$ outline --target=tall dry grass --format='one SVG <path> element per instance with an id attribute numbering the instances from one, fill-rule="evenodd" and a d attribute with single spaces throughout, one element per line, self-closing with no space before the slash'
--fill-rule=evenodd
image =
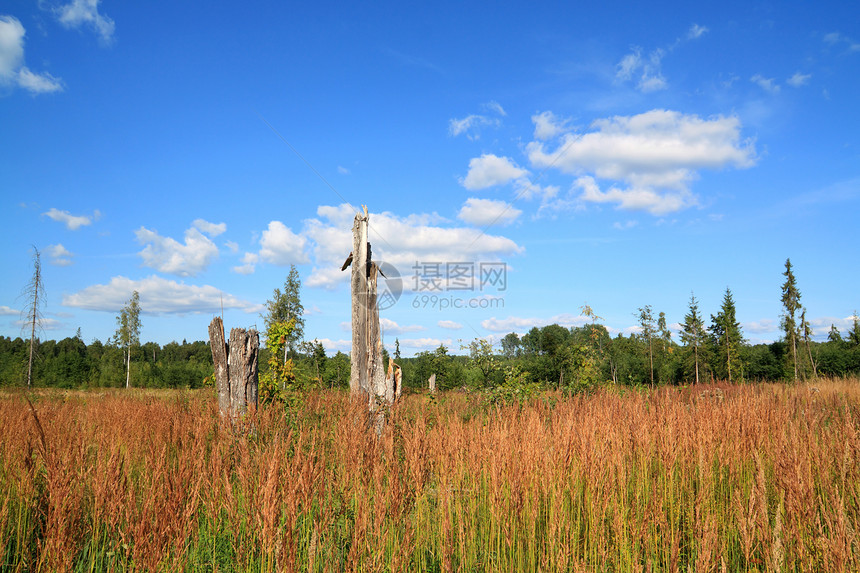
<path id="1" fill-rule="evenodd" d="M 860 570 L 860 438 L 860 380 L 820 382 L 817 387 L 769 385 L 634 392 L 603 391 L 589 397 L 548 394 L 523 406 L 487 407 L 468 395 L 409 396 L 396 409 L 381 439 L 366 431 L 360 412 L 339 392 L 314 393 L 294 415 L 270 407 L 247 420 L 248 432 L 236 434 L 218 423 L 214 400 L 204 394 L 106 393 L 41 394 L 33 399 L 45 440 L 22 394 L 0 396 L 0 538 L 1 570 L 421 571 L 814 571 Z"/>

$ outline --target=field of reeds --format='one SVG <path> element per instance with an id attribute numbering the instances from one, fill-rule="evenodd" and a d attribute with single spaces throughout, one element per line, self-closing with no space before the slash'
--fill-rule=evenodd
<path id="1" fill-rule="evenodd" d="M 207 393 L 87 392 L 30 394 L 37 418 L 22 393 L 0 394 L 0 571 L 272 571 L 860 571 L 860 380 L 821 381 L 814 386 L 757 385 L 635 391 L 607 390 L 572 397 L 548 393 L 525 404 L 489 405 L 478 396 L 458 393 L 407 396 L 394 410 L 381 440 L 368 431 L 360 410 L 339 391 L 312 393 L 294 413 L 270 406 L 245 421 L 248 432 L 234 432 L 219 423 L 214 397 Z"/>

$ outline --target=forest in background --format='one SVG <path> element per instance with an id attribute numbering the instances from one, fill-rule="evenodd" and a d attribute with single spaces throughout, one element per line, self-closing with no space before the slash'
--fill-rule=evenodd
<path id="1" fill-rule="evenodd" d="M 844 335 L 832 324 L 826 342 L 814 341 L 790 260 L 786 260 L 782 293 L 783 312 L 780 321 L 784 336 L 771 344 L 749 344 L 742 331 L 731 290 L 727 288 L 718 312 L 706 319 L 692 293 L 677 339 L 669 328 L 667 316 L 647 305 L 636 310 L 638 333 L 611 335 L 596 312 L 586 304 L 579 310 L 591 323 L 567 328 L 556 324 L 533 328 L 523 336 L 510 332 L 496 345 L 486 339 L 477 338 L 453 348 L 442 345 L 409 358 L 401 357 L 399 339 L 395 339 L 393 353 L 382 351 L 386 365 L 391 357 L 402 369 L 405 388 L 424 388 L 434 373 L 439 389 L 489 390 L 501 396 L 522 396 L 541 389 L 583 390 L 606 384 L 633 386 L 678 385 L 719 381 L 737 382 L 815 379 L 820 376 L 843 377 L 860 375 L 860 319 L 855 311 L 852 325 Z M 26 386 L 29 378 L 34 386 L 69 388 L 99 387 L 198 388 L 213 383 L 212 353 L 208 342 L 140 343 L 141 309 L 137 291 L 117 317 L 117 333 L 104 343 L 96 339 L 87 345 L 80 334 L 59 341 L 35 339 L 31 350 L 30 340 L 0 336 L 0 386 Z M 284 390 L 348 387 L 350 375 L 350 357 L 341 351 L 330 357 L 319 340 L 304 341 L 304 310 L 301 300 L 301 282 L 296 267 L 292 266 L 282 289 L 276 287 L 262 317 L 265 325 L 259 359 L 260 378 L 273 380 Z M 39 252 L 34 255 L 33 302 L 29 312 L 35 330 L 41 284 Z M 273 346 L 290 359 L 286 368 L 269 358 Z M 269 375 L 270 367 L 278 369 L 278 376 Z M 273 345 L 266 338 L 282 338 Z M 29 371 L 31 351 L 34 359 Z"/>

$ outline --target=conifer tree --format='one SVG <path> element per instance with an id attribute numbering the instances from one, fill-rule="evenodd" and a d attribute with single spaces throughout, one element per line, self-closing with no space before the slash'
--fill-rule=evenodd
<path id="1" fill-rule="evenodd" d="M 794 380 L 798 381 L 797 342 L 799 329 L 796 320 L 796 314 L 800 307 L 800 302 L 801 294 L 797 288 L 796 279 L 793 273 L 790 259 L 787 259 L 785 265 L 786 271 L 782 274 L 787 278 L 782 286 L 782 301 L 784 310 L 781 322 L 782 327 L 785 333 L 786 342 L 791 350 L 791 359 L 793 367 L 794 376 Z"/>
<path id="2" fill-rule="evenodd" d="M 27 297 L 28 303 L 25 326 L 30 326 L 29 357 L 28 365 L 27 384 L 28 388 L 32 386 L 33 362 L 36 351 L 36 340 L 35 335 L 37 330 L 41 330 L 41 318 L 42 320 L 41 308 L 45 303 L 45 297 L 41 269 L 40 252 L 34 246 L 33 264 L 34 268 L 33 275 L 22 295 Z"/>
<path id="3" fill-rule="evenodd" d="M 701 349 L 705 341 L 705 330 L 704 321 L 699 313 L 698 306 L 698 302 L 693 293 L 691 292 L 689 307 L 689 311 L 685 316 L 684 322 L 680 336 L 682 341 L 687 347 L 691 349 L 694 361 L 695 379 L 695 383 L 699 385 L 700 379 L 700 373 L 699 369 Z"/>
<path id="4" fill-rule="evenodd" d="M 743 342 L 743 338 L 739 324 L 736 318 L 736 310 L 731 291 L 727 288 L 720 311 L 717 315 L 711 315 L 711 325 L 709 329 L 715 349 L 716 363 L 721 374 L 725 374 L 729 382 L 743 380 L 743 369 L 740 354 L 740 349 Z"/>

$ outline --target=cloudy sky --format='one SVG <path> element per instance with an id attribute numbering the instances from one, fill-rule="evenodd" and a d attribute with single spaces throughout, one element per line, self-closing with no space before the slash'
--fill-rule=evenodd
<path id="1" fill-rule="evenodd" d="M 612 332 L 631 332 L 637 307 L 648 305 L 681 323 L 692 291 L 706 316 L 717 312 L 724 290 L 731 287 L 746 337 L 753 342 L 778 339 L 783 262 L 790 256 L 815 333 L 824 338 L 832 323 L 844 330 L 860 303 L 857 216 L 860 209 L 860 22 L 853 2 L 760 2 L 631 4 L 625 3 L 431 3 L 253 3 L 231 8 L 196 2 L 124 3 L 107 0 L 11 0 L 0 7 L 0 230 L 5 277 L 0 283 L 0 335 L 18 336 L 34 246 L 41 251 L 47 296 L 43 337 L 59 339 L 80 331 L 87 342 L 113 335 L 116 315 L 134 289 L 140 292 L 144 341 L 205 340 L 207 323 L 223 310 L 227 327 L 261 325 L 261 308 L 295 263 L 302 277 L 307 339 L 320 338 L 329 351 L 350 349 L 348 274 L 339 270 L 351 247 L 352 218 L 361 205 L 369 206 L 373 254 L 401 275 L 402 295 L 382 311 L 387 347 L 398 337 L 405 353 L 527 330 L 538 324 L 580 325 L 582 305 L 590 305 Z"/>

